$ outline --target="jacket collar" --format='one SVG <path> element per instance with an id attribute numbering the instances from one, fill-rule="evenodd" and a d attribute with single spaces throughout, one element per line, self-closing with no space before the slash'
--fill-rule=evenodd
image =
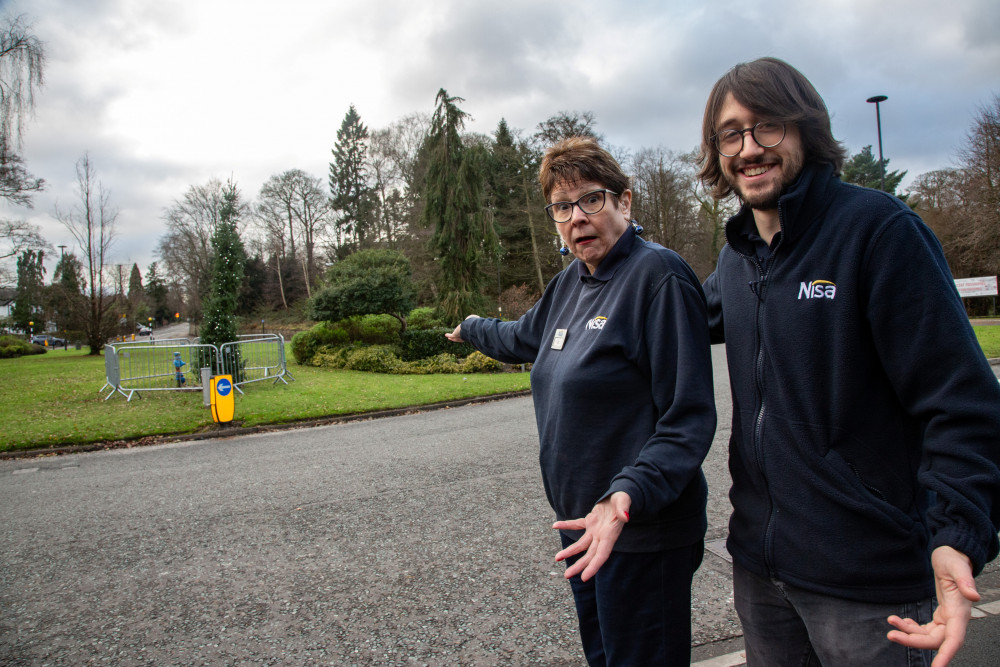
<path id="1" fill-rule="evenodd" d="M 836 187 L 841 181 L 833 174 L 833 165 L 816 163 L 807 163 L 796 181 L 779 200 L 778 207 L 781 230 L 781 245 L 794 244 L 805 232 L 816 218 L 828 207 L 834 196 Z M 725 229 L 727 242 L 737 250 L 745 254 L 752 254 L 745 237 L 744 231 L 756 231 L 752 210 L 745 204 L 737 214 L 727 221 Z"/>
<path id="2" fill-rule="evenodd" d="M 619 268 L 627 261 L 636 245 L 644 242 L 636 234 L 633 227 L 630 223 L 628 227 L 615 244 L 599 264 L 595 272 L 592 276 L 583 262 L 576 260 L 578 274 L 582 282 L 589 284 L 603 283 L 611 280 Z"/>

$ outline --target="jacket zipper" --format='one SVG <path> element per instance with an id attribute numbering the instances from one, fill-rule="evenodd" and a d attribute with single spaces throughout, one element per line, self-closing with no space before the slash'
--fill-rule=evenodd
<path id="1" fill-rule="evenodd" d="M 774 506 L 770 495 L 769 484 L 763 458 L 762 434 L 764 419 L 767 411 L 763 379 L 764 351 L 762 341 L 763 334 L 762 313 L 767 286 L 767 274 L 763 269 L 759 260 L 753 256 L 752 261 L 757 270 L 759 280 L 751 283 L 751 288 L 757 298 L 755 322 L 757 341 L 756 358 L 754 376 L 759 402 L 759 406 L 754 426 L 753 445 L 754 459 L 767 493 L 768 506 L 768 516 L 764 534 L 763 555 L 765 567 L 773 574 L 773 567 L 771 555 L 772 533 Z"/>
<path id="2" fill-rule="evenodd" d="M 772 578 L 776 577 L 773 562 L 773 528 L 775 511 L 764 463 L 763 442 L 763 426 L 767 411 L 764 382 L 763 378 L 764 370 L 763 328 L 762 323 L 764 303 L 767 289 L 767 279 L 776 259 L 775 253 L 781 244 L 781 238 L 778 243 L 770 250 L 766 272 L 757 257 L 744 255 L 756 268 L 759 279 L 750 283 L 750 287 L 757 298 L 755 315 L 756 319 L 755 326 L 757 337 L 756 345 L 755 382 L 760 404 L 755 421 L 753 440 L 753 455 L 767 494 L 768 514 L 764 535 L 762 556 L 766 567 Z M 779 228 L 783 231 L 782 217 L 779 203 Z"/>

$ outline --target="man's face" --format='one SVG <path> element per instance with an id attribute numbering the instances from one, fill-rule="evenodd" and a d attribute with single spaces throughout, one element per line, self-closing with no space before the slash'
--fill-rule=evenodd
<path id="1" fill-rule="evenodd" d="M 785 135 L 779 144 L 771 148 L 763 148 L 756 143 L 749 131 L 744 134 L 743 148 L 737 155 L 730 157 L 719 155 L 722 175 L 741 199 L 753 209 L 762 210 L 776 209 L 779 197 L 796 181 L 804 165 L 804 153 L 798 128 L 793 124 L 786 124 Z M 738 130 L 752 127 L 758 122 L 769 119 L 756 117 L 753 113 L 737 101 L 730 92 L 724 101 L 717 118 L 716 131 L 731 129 Z"/>

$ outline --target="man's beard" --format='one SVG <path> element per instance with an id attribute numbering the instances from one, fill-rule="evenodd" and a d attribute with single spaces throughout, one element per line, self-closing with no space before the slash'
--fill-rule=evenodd
<path id="1" fill-rule="evenodd" d="M 798 179 L 803 167 L 802 163 L 793 157 L 790 161 L 787 157 L 775 165 L 782 168 L 782 180 L 772 185 L 765 190 L 755 189 L 749 192 L 740 187 L 738 176 L 734 179 L 728 170 L 723 170 L 724 177 L 743 203 L 753 209 L 765 211 L 777 209 L 779 200 Z M 738 173 L 738 169 L 754 164 L 774 164 L 762 160 L 754 162 L 745 162 L 738 165 L 737 169 L 733 169 L 733 173 Z"/>
<path id="2" fill-rule="evenodd" d="M 733 184 L 734 189 L 743 203 L 756 210 L 773 210 L 777 209 L 779 199 L 791 184 L 789 183 L 781 182 L 775 184 L 767 190 L 763 191 L 756 191 L 752 194 L 748 194 L 741 189 L 735 184 Z"/>

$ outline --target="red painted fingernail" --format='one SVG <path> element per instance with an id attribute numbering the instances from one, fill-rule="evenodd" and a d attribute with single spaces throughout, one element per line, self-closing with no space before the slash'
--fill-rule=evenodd
<path id="1" fill-rule="evenodd" d="M 630 519 L 630 516 L 628 511 L 625 511 L 624 513 L 627 521 Z"/>

